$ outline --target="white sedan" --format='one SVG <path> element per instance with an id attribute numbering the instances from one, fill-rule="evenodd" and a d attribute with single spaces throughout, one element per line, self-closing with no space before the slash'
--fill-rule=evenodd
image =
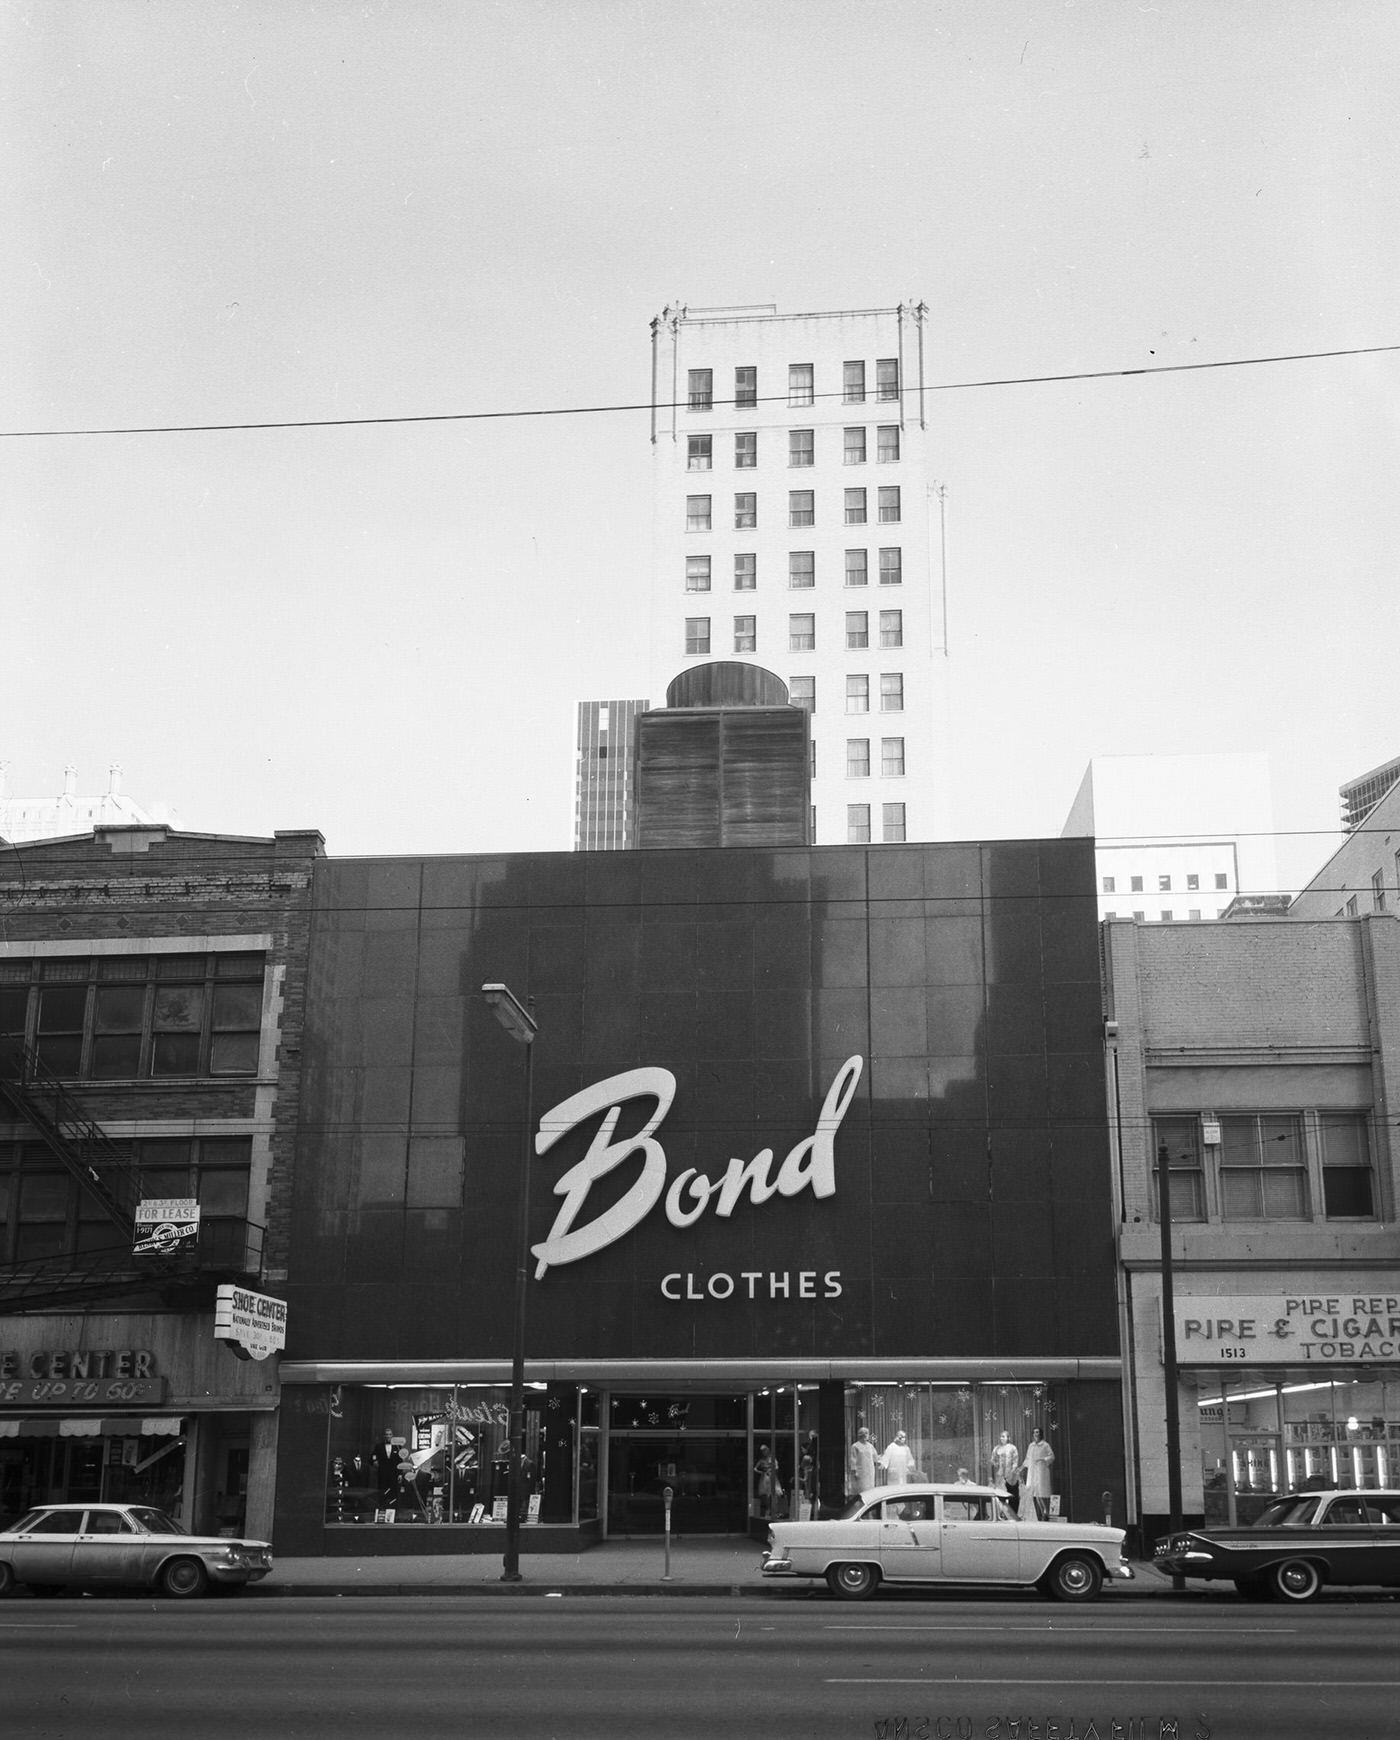
<path id="1" fill-rule="evenodd" d="M 1104 1578 L 1132 1579 L 1134 1573 L 1123 1557 L 1124 1530 L 1104 1525 L 1015 1519 L 1003 1498 L 991 1488 L 965 1484 L 923 1483 L 872 1489 L 853 1501 L 841 1516 L 823 1520 L 772 1523 L 761 1568 L 762 1576 L 824 1578 L 835 1596 L 853 1601 L 870 1597 L 882 1581 L 906 1585 L 1033 1586 L 1059 1601 L 1089 1601 L 1099 1594 Z"/>

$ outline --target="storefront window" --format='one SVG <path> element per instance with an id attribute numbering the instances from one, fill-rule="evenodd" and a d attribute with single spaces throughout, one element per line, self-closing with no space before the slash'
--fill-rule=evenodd
<path id="1" fill-rule="evenodd" d="M 175 1417 L 145 1421 L 133 1419 L 130 1432 L 74 1430 L 101 1421 L 16 1421 L 11 1436 L 0 1421 L 0 1526 L 6 1526 L 35 1505 L 70 1502 L 137 1503 L 154 1506 L 181 1520 L 186 1448 L 185 1422 Z"/>
<path id="2" fill-rule="evenodd" d="M 332 1525 L 434 1524 L 504 1525 L 508 1487 L 510 1408 L 508 1386 L 341 1385 L 330 1419 L 325 1519 Z M 563 1396 L 527 1385 L 524 1418 L 524 1524 L 575 1520 L 577 1397 L 571 1386 Z"/>
<path id="3" fill-rule="evenodd" d="M 1058 1514 L 1059 1495 L 1069 1482 L 1059 1424 L 1059 1399 L 1052 1386 L 1040 1384 L 990 1383 L 949 1385 L 912 1383 L 849 1386 L 846 1393 L 847 1484 L 852 1495 L 866 1485 L 912 1480 L 955 1481 L 964 1468 L 971 1482 L 1015 1487 L 1023 1515 L 1036 1508 L 1046 1515 Z M 866 1469 L 873 1463 L 874 1479 L 867 1478 Z"/>
<path id="4" fill-rule="evenodd" d="M 1319 1380 L 1301 1372 L 1260 1379 L 1243 1373 L 1226 1385 L 1205 1376 L 1197 1382 L 1205 1516 L 1207 1522 L 1249 1523 L 1279 1493 L 1302 1490 L 1380 1489 L 1400 1479 L 1400 1381 L 1387 1377 Z"/>

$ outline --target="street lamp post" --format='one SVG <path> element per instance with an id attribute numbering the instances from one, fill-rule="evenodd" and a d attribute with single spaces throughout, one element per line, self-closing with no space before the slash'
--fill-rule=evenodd
<path id="1" fill-rule="evenodd" d="M 510 1463 L 508 1473 L 506 1538 L 501 1581 L 522 1581 L 519 1564 L 522 1493 L 524 1374 L 527 1265 L 529 1258 L 529 1213 L 533 1110 L 533 1044 L 538 1031 L 531 1000 L 528 1007 L 520 1002 L 504 983 L 484 983 L 480 991 L 497 1019 L 513 1039 L 525 1046 L 525 1112 L 519 1182 L 518 1227 L 518 1252 L 515 1293 L 510 1410 Z"/>

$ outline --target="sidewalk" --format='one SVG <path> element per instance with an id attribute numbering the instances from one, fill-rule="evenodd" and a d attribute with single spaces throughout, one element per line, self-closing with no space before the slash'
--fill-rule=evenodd
<path id="1" fill-rule="evenodd" d="M 737 1537 L 672 1538 L 668 1579 L 663 1539 L 607 1541 L 578 1554 L 520 1554 L 521 1583 L 501 1583 L 501 1554 L 442 1555 L 436 1554 L 322 1558 L 276 1558 L 273 1573 L 246 1591 L 249 1597 L 301 1596 L 412 1595 L 593 1596 L 606 1595 L 803 1597 L 812 1592 L 826 1593 L 820 1581 L 786 1578 L 765 1580 L 760 1577 L 761 1544 Z M 1134 1581 L 1105 1583 L 1105 1599 L 1173 1595 L 1171 1580 L 1149 1564 L 1134 1562 Z M 1191 1585 L 1185 1594 L 1205 1594 L 1203 1585 Z"/>

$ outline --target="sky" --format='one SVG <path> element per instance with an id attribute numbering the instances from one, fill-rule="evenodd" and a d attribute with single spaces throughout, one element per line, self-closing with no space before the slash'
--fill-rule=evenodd
<path id="1" fill-rule="evenodd" d="M 1396 642 L 1400 347 L 1400 9 L 1386 0 L 585 0 L 0 0 L 0 752 L 12 796 L 103 788 L 116 762 L 129 795 L 195 829 L 240 834 L 319 827 L 332 855 L 569 849 L 576 701 L 644 694 L 650 531 L 649 321 L 667 305 L 776 304 L 780 313 L 927 303 L 934 478 L 946 490 L 954 837 L 1058 835 L 1091 755 L 1253 750 L 1270 754 L 1284 886 L 1305 881 L 1333 849 L 1338 784 L 1400 753 L 1395 687 L 1376 651 Z"/>

